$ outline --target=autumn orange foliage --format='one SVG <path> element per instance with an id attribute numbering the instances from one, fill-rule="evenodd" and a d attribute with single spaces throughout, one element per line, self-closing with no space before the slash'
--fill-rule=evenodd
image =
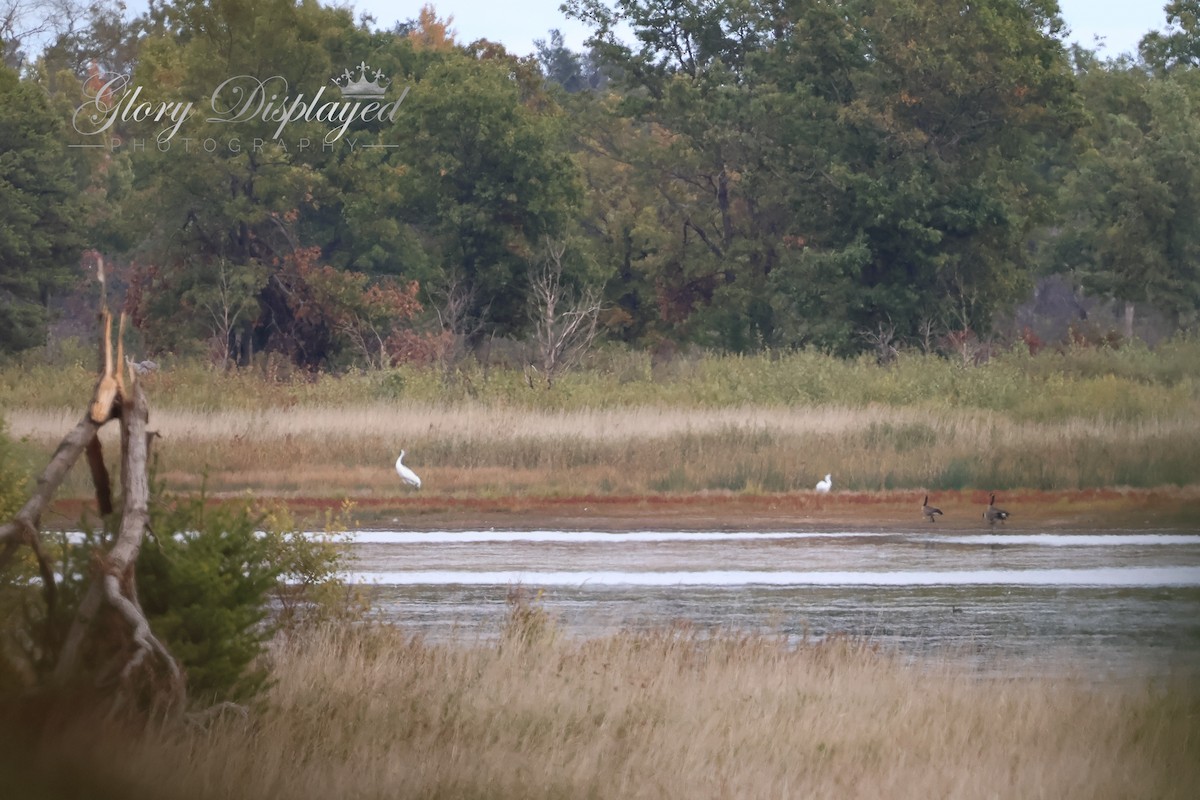
<path id="1" fill-rule="evenodd" d="M 455 44 L 454 37 L 456 33 L 450 26 L 453 21 L 453 16 L 448 16 L 444 20 L 439 18 L 433 4 L 425 4 L 418 13 L 417 26 L 407 34 L 415 49 L 422 50 L 444 51 L 452 49 Z"/>

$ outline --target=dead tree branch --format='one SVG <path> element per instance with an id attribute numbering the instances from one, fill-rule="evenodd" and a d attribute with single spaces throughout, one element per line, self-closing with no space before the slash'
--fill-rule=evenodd
<path id="1" fill-rule="evenodd" d="M 94 437 L 100 426 L 92 420 L 89 413 L 64 438 L 56 450 L 49 463 L 38 478 L 33 494 L 11 521 L 0 527 L 0 542 L 7 546 L 0 560 L 0 569 L 7 565 L 4 556 L 11 556 L 6 543 L 13 541 L 27 543 L 25 537 L 38 535 L 41 515 L 71 467 Z"/>
<path id="2" fill-rule="evenodd" d="M 161 662 L 170 680 L 165 699 L 172 706 L 183 697 L 183 672 L 165 646 L 154 635 L 137 599 L 133 571 L 149 522 L 149 455 L 152 433 L 148 432 L 148 401 L 131 363 L 127 385 L 122 373 L 124 320 L 122 316 L 115 360 L 111 340 L 112 318 L 106 308 L 101 314 L 101 372 L 86 414 L 62 441 L 38 479 L 32 495 L 11 521 L 0 527 L 0 570 L 8 565 L 21 545 L 29 546 L 37 559 L 47 610 L 46 646 L 56 651 L 52 624 L 57 596 L 57 579 L 50 559 L 40 543 L 40 517 L 71 467 L 86 450 L 102 514 L 112 511 L 111 487 L 97 437 L 100 427 L 115 417 L 120 419 L 122 452 L 121 473 L 123 496 L 120 530 L 109 553 L 95 560 L 95 572 L 65 636 L 51 675 L 51 684 L 60 686 L 77 678 L 84 660 L 85 645 L 96 632 L 94 624 L 105 600 L 129 631 L 121 647 L 121 683 L 126 686 L 151 655 Z M 112 708 L 120 708 L 127 695 L 121 690 L 113 699 Z"/>
<path id="3" fill-rule="evenodd" d="M 137 601 L 132 574 L 149 522 L 149 483 L 147 466 L 152 435 L 147 431 L 148 403 L 143 389 L 131 366 L 129 379 L 132 390 L 131 403 L 121 418 L 123 454 L 122 460 L 123 504 L 121 525 L 114 545 L 102 564 L 102 573 L 96 577 L 85 596 L 66 638 L 54 675 L 55 682 L 64 683 L 76 673 L 91 624 L 103 601 L 107 601 L 129 626 L 134 650 L 119 673 L 126 680 L 149 654 L 158 656 L 170 675 L 171 701 L 182 696 L 182 673 L 169 651 L 152 633 L 148 622 Z"/>
<path id="4" fill-rule="evenodd" d="M 32 496 L 10 522 L 0 527 L 0 543 L 6 546 L 0 557 L 0 568 L 4 567 L 12 552 L 8 545 L 11 540 L 31 543 L 21 537 L 38 536 L 41 515 L 68 472 L 85 449 L 90 447 L 100 427 L 120 411 L 119 397 L 124 385 L 114 370 L 111 335 L 112 316 L 106 309 L 101 316 L 101 345 L 103 370 L 94 391 L 88 414 L 66 435 L 38 479 Z M 99 498 L 102 484 L 104 492 L 109 493 L 108 504 L 111 511 L 111 496 L 102 456 L 95 457 L 89 452 L 89 459 Z M 124 315 L 120 330 L 124 331 Z"/>
<path id="5" fill-rule="evenodd" d="M 860 337 L 869 344 L 876 353 L 876 361 L 881 365 L 891 363 L 900 354 L 894 343 L 895 339 L 895 325 L 889 321 L 887 325 L 880 321 L 876 330 L 864 329 L 859 332 Z"/>
<path id="6" fill-rule="evenodd" d="M 546 256 L 530 276 L 531 308 L 535 329 L 534 341 L 541 374 L 548 389 L 561 373 L 577 364 L 590 348 L 598 332 L 598 319 L 602 304 L 599 291 L 593 287 L 587 287 L 578 298 L 563 284 L 563 259 L 566 244 L 547 241 Z M 532 387 L 532 380 L 527 372 L 527 377 Z"/>

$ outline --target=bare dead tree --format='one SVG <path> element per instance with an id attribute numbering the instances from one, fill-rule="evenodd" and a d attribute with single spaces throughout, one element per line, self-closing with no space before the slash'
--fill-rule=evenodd
<path id="1" fill-rule="evenodd" d="M 29 547 L 37 561 L 48 620 L 57 602 L 57 577 L 41 541 L 40 518 L 72 465 L 86 450 L 100 509 L 112 508 L 109 480 L 96 433 L 114 418 L 121 426 L 121 521 L 117 535 L 108 551 L 93 561 L 85 593 L 61 644 L 49 640 L 43 644 L 52 653 L 49 690 L 78 682 L 84 675 L 88 653 L 102 656 L 107 665 L 92 675 L 98 685 L 115 685 L 108 706 L 114 710 L 129 702 L 147 680 L 157 687 L 156 700 L 165 708 L 182 708 L 185 681 L 178 663 L 153 633 L 138 600 L 133 570 L 148 527 L 150 494 L 148 472 L 151 444 L 156 434 L 148 430 L 149 403 L 131 361 L 126 363 L 120 335 L 114 360 L 111 314 L 104 308 L 101 321 L 103 367 L 85 415 L 64 438 L 40 476 L 32 495 L 12 519 L 0 527 L 0 569 L 5 569 L 22 546 Z"/>
<path id="2" fill-rule="evenodd" d="M 598 332 L 598 319 L 602 304 L 599 291 L 594 287 L 586 287 L 578 298 L 563 283 L 563 258 L 566 248 L 565 243 L 546 241 L 546 255 L 530 274 L 530 312 L 535 326 L 534 339 L 536 363 L 529 366 L 538 371 L 547 388 L 565 371 L 577 364 L 591 347 Z M 531 388 L 537 376 L 527 368 L 526 378 Z"/>
<path id="3" fill-rule="evenodd" d="M 895 337 L 895 325 L 889 321 L 886 325 L 881 320 L 877 325 L 876 330 L 864 329 L 859 332 L 859 336 L 869 344 L 876 353 L 876 359 L 879 364 L 886 364 L 892 362 L 899 354 L 898 348 L 894 345 Z"/>
<path id="4" fill-rule="evenodd" d="M 387 347 L 384 329 L 363 315 L 353 314 L 346 319 L 336 324 L 335 328 L 350 339 L 362 354 L 368 369 L 383 369 L 392 362 Z"/>
<path id="5" fill-rule="evenodd" d="M 918 325 L 918 341 L 924 355 L 929 355 L 934 351 L 935 343 L 935 338 L 933 334 L 935 326 L 935 322 L 933 318 L 929 317 L 924 317 Z"/>
<path id="6" fill-rule="evenodd" d="M 443 288 L 433 290 L 431 294 L 436 303 L 435 308 L 441 328 L 457 336 L 466 337 L 473 336 L 483 329 L 484 323 L 480 318 L 472 320 L 469 313 L 475 302 L 476 292 L 474 285 L 470 284 L 457 274 L 451 274 Z"/>
<path id="7" fill-rule="evenodd" d="M 231 365 L 233 337 L 243 318 L 257 307 L 256 294 L 262 283 L 256 270 L 248 267 L 236 268 L 226 259 L 222 258 L 216 262 L 216 271 L 210 284 L 206 283 L 190 293 L 191 299 L 209 315 L 209 326 L 212 336 L 214 360 L 219 360 L 222 369 L 228 369 Z"/>
<path id="8" fill-rule="evenodd" d="M 472 317 L 471 312 L 476 300 L 476 288 L 457 274 L 451 274 L 442 288 L 430 291 L 442 333 L 442 344 L 437 355 L 438 361 L 445 370 L 459 362 L 467 352 L 467 343 L 483 331 L 489 305 L 479 317 Z"/>

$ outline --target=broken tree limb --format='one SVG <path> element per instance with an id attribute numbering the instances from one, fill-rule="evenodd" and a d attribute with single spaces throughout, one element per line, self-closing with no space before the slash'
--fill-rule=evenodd
<path id="1" fill-rule="evenodd" d="M 5 544 L 4 557 L 11 556 L 6 544 L 10 541 L 26 542 L 29 535 L 37 536 L 41 515 L 68 472 L 91 440 L 95 437 L 100 425 L 92 421 L 90 415 L 84 417 L 62 440 L 47 466 L 39 477 L 33 494 L 11 521 L 0 527 L 0 542 Z M 0 568 L 5 567 L 5 561 L 0 561 Z"/>
<path id="2" fill-rule="evenodd" d="M 114 373 L 114 365 L 111 336 L 112 316 L 106 308 L 101 314 L 101 327 L 103 358 L 103 371 L 98 381 L 89 410 L 90 419 L 99 426 L 114 416 L 117 399 L 120 395 L 121 386 L 118 377 Z"/>
<path id="3" fill-rule="evenodd" d="M 122 590 L 122 581 L 115 575 L 111 573 L 104 576 L 104 586 L 106 598 L 131 627 L 135 650 L 121 671 L 121 679 L 128 679 L 132 673 L 144 660 L 147 655 L 153 654 L 159 656 L 167 666 L 174 685 L 181 681 L 182 673 L 172 657 L 165 647 L 153 634 L 146 618 L 140 606 L 126 597 Z"/>
<path id="4" fill-rule="evenodd" d="M 148 402 L 137 376 L 131 371 L 128 385 L 132 388 L 121 418 L 123 500 L 121 524 L 113 547 L 100 564 L 100 568 L 84 597 L 65 640 L 53 677 L 56 683 L 65 683 L 75 675 L 81 662 L 83 648 L 102 603 L 106 601 L 129 626 L 134 649 L 119 674 L 126 679 L 150 656 L 156 656 L 165 665 L 171 680 L 171 692 L 175 699 L 182 694 L 182 672 L 168 650 L 153 634 L 134 593 L 132 574 L 149 522 L 149 483 L 148 470 L 150 443 L 153 436 L 147 432 Z"/>
<path id="5" fill-rule="evenodd" d="M 149 456 L 154 433 L 148 431 L 148 402 L 133 365 L 125 362 L 123 340 L 126 318 L 122 315 L 114 360 L 111 313 L 105 307 L 101 313 L 100 372 L 88 410 L 78 424 L 65 436 L 38 479 L 32 495 L 12 520 L 0 527 L 0 570 L 10 564 L 22 545 L 29 546 L 37 561 L 46 607 L 45 619 L 47 626 L 39 646 L 54 661 L 45 687 L 61 687 L 81 681 L 117 675 L 119 687 L 108 701 L 110 711 L 119 709 L 129 700 L 146 696 L 131 684 L 150 680 L 157 707 L 180 708 L 185 695 L 184 672 L 162 641 L 156 637 L 139 602 L 134 571 L 143 540 L 149 529 Z M 72 466 L 86 452 L 100 510 L 107 517 L 114 509 L 111 481 L 97 434 L 101 426 L 115 417 L 121 421 L 121 519 L 116 536 L 108 553 L 94 552 L 87 585 L 63 637 L 55 626 L 59 578 L 46 548 L 41 545 L 40 518 Z M 111 669 L 96 669 L 102 660 L 111 664 Z M 27 672 L 34 681 L 36 673 L 31 665 Z M 128 380 L 122 371 L 128 365 Z"/>
<path id="6" fill-rule="evenodd" d="M 96 496 L 99 513 L 103 516 L 111 514 L 113 510 L 112 492 L 109 474 L 103 458 L 103 450 L 99 436 L 96 436 L 88 444 L 86 450 L 88 463 L 91 474 Z"/>

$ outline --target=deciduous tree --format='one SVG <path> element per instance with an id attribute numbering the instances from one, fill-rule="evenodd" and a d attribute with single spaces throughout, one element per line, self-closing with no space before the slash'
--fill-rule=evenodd
<path id="1" fill-rule="evenodd" d="M 1090 62 L 1079 79 L 1094 115 L 1086 131 L 1086 146 L 1060 192 L 1065 221 L 1053 239 L 1052 254 L 1059 267 L 1071 269 L 1090 291 L 1126 304 L 1125 336 L 1133 335 L 1134 303 L 1147 303 L 1173 314 L 1184 325 L 1194 321 L 1200 306 L 1200 79 L 1193 70 L 1173 70 L 1168 76 L 1156 76 L 1127 61 L 1104 63 Z"/>

